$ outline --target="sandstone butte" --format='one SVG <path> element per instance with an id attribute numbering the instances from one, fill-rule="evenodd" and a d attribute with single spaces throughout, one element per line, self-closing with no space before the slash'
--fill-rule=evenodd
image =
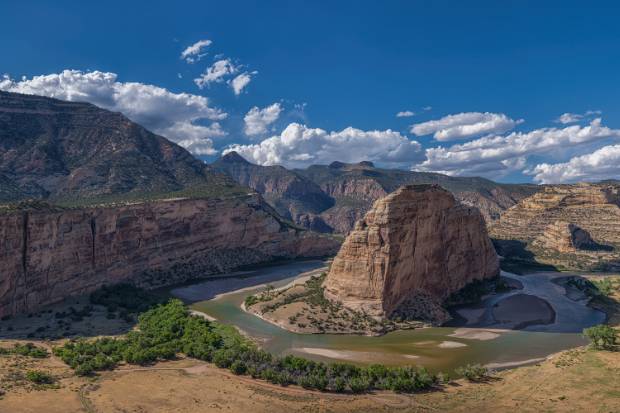
<path id="1" fill-rule="evenodd" d="M 247 196 L 224 199 L 180 199 L 156 201 L 110 207 L 68 209 L 20 210 L 0 214 L 0 317 L 38 310 L 41 306 L 57 302 L 68 296 L 87 293 L 103 285 L 126 281 L 147 287 L 163 286 L 226 271 L 239 266 L 267 261 L 277 258 L 313 257 L 335 254 L 340 243 L 334 239 L 294 228 L 287 224 L 255 193 Z"/>
<path id="2" fill-rule="evenodd" d="M 354 310 L 359 310 L 378 318 L 390 317 L 404 310 L 407 316 L 417 317 L 440 324 L 448 318 L 441 305 L 450 295 L 475 280 L 496 277 L 499 273 L 498 257 L 488 236 L 483 217 L 477 209 L 460 204 L 451 193 L 436 185 L 407 185 L 377 201 L 364 218 L 358 221 L 335 258 L 324 284 L 326 297 Z"/>

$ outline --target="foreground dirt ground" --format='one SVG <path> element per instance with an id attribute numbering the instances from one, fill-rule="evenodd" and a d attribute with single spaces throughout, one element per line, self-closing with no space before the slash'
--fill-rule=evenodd
<path id="1" fill-rule="evenodd" d="M 295 387 L 283 388 L 243 377 L 236 376 L 207 364 L 188 359 L 162 363 L 146 368 L 127 367 L 104 373 L 93 379 L 76 378 L 62 362 L 54 358 L 38 360 L 15 356 L 0 356 L 1 387 L 6 392 L 0 401 L 0 412 L 40 412 L 61 413 L 84 412 L 235 412 L 270 413 L 300 411 L 305 412 L 413 412 L 433 411 L 468 412 L 474 411 L 518 412 L 620 412 L 620 353 L 588 351 L 582 348 L 561 353 L 539 365 L 521 368 L 500 373 L 486 383 L 455 382 L 437 391 L 409 396 L 390 393 L 378 393 L 358 396 L 325 394 L 306 391 Z M 37 388 L 14 379 L 11 373 L 17 369 L 26 370 L 35 368 L 50 372 L 58 379 L 58 388 Z"/>

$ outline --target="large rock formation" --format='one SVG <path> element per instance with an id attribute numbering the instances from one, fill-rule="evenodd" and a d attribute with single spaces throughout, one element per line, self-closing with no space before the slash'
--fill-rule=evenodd
<path id="1" fill-rule="evenodd" d="M 377 201 L 363 219 L 357 222 L 334 260 L 324 285 L 326 298 L 341 302 L 347 307 L 363 311 L 376 317 L 389 317 L 404 307 L 421 318 L 440 323 L 448 316 L 440 307 L 446 298 L 472 281 L 497 276 L 499 272 L 498 259 L 486 231 L 484 220 L 477 209 L 462 205 L 447 191 L 436 185 L 407 185 Z"/>
<path id="2" fill-rule="evenodd" d="M 490 227 L 490 233 L 501 255 L 511 259 L 549 264 L 568 269 L 615 269 L 620 267 L 620 184 L 582 184 L 545 186 L 543 191 L 526 198 L 505 212 L 498 221 Z"/>
<path id="3" fill-rule="evenodd" d="M 85 293 L 105 284 L 129 281 L 148 287 L 166 285 L 225 271 L 241 265 L 263 262 L 274 259 L 330 255 L 336 252 L 340 243 L 331 238 L 292 228 L 282 221 L 258 195 L 224 199 L 182 199 L 152 202 L 105 208 L 64 209 L 39 207 L 35 209 L 25 207 L 13 212 L 0 213 L 0 317 L 23 312 L 33 311 L 46 304 L 57 302 L 70 295 Z"/>
<path id="4" fill-rule="evenodd" d="M 230 152 L 212 165 L 217 170 L 226 173 L 239 183 L 250 187 L 263 195 L 267 201 L 282 215 L 288 217 L 298 224 L 317 231 L 347 234 L 353 227 L 356 221 L 362 218 L 376 200 L 406 184 L 438 184 L 450 191 L 464 204 L 477 207 L 488 222 L 497 219 L 501 212 L 515 204 L 521 199 L 532 194 L 538 190 L 538 186 L 527 184 L 521 185 L 496 183 L 482 178 L 452 177 L 440 174 L 378 168 L 370 162 L 361 162 L 353 165 L 335 161 L 329 165 L 315 165 L 308 168 L 290 171 L 280 166 L 262 166 L 251 164 L 234 152 Z"/>

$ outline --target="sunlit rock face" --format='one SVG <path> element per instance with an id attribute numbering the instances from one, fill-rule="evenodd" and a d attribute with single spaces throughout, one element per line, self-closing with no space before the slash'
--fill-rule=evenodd
<path id="1" fill-rule="evenodd" d="M 337 301 L 350 308 L 363 311 L 377 317 L 389 317 L 404 306 L 421 316 L 437 323 L 444 321 L 449 316 L 441 308 L 441 303 L 450 295 L 474 280 L 495 277 L 499 272 L 498 258 L 487 234 L 484 219 L 477 209 L 460 204 L 451 193 L 436 185 L 407 185 L 377 201 L 364 218 L 358 221 L 341 248 L 332 265 L 324 285 L 327 298 Z"/>
<path id="2" fill-rule="evenodd" d="M 35 311 L 43 305 L 57 302 L 68 296 L 89 292 L 103 285 L 121 282 L 132 282 L 148 288 L 172 284 L 223 272 L 242 265 L 264 262 L 278 258 L 314 257 L 335 254 L 340 243 L 332 238 L 293 228 L 284 222 L 257 194 L 241 197 L 222 199 L 186 199 L 166 200 L 112 207 L 69 209 L 22 209 L 0 215 L 0 317 L 17 313 Z"/>
<path id="3" fill-rule="evenodd" d="M 542 234 L 533 241 L 533 244 L 546 249 L 555 250 L 561 253 L 569 253 L 581 250 L 592 250 L 596 248 L 596 244 L 592 239 L 589 233 L 576 225 L 562 220 L 558 220 L 546 228 Z"/>

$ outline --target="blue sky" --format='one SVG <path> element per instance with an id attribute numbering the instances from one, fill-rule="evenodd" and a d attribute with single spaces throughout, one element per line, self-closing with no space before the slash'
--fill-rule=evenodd
<path id="1" fill-rule="evenodd" d="M 620 90 L 620 30 L 617 20 L 620 8 L 615 2 L 528 1 L 348 1 L 128 2 L 6 1 L 1 5 L 5 18 L 0 26 L 0 74 L 6 73 L 3 89 L 82 100 L 120 111 L 209 160 L 231 145 L 254 162 L 298 167 L 335 160 L 356 161 L 368 158 L 385 166 L 440 171 L 457 175 L 481 175 L 504 181 L 568 182 L 620 177 L 620 110 L 617 100 Z M 232 71 L 201 88 L 193 81 L 217 61 L 228 60 Z M 180 57 L 183 50 L 201 40 L 211 40 L 210 44 L 190 63 Z M 182 93 L 209 98 L 187 113 L 178 107 Z M 236 95 L 228 82 L 246 72 L 252 81 Z M 33 83 L 33 76 L 57 75 L 68 69 L 78 71 L 58 82 L 56 78 Z M 171 95 L 159 102 L 150 87 L 162 88 Z M 134 82 L 147 88 L 134 95 L 127 83 Z M 92 76 L 95 71 L 117 75 L 113 80 Z M 397 112 L 415 111 L 415 116 L 397 117 Z M 411 125 L 424 124 L 415 130 L 430 134 L 413 134 Z M 562 123 L 556 120 L 564 113 L 573 114 Z M 101 91 L 101 82 L 107 82 L 108 91 Z M 255 106 L 254 117 L 244 120 Z M 100 86 L 94 93 L 90 82 Z M 141 103 L 145 92 L 149 100 Z"/>

